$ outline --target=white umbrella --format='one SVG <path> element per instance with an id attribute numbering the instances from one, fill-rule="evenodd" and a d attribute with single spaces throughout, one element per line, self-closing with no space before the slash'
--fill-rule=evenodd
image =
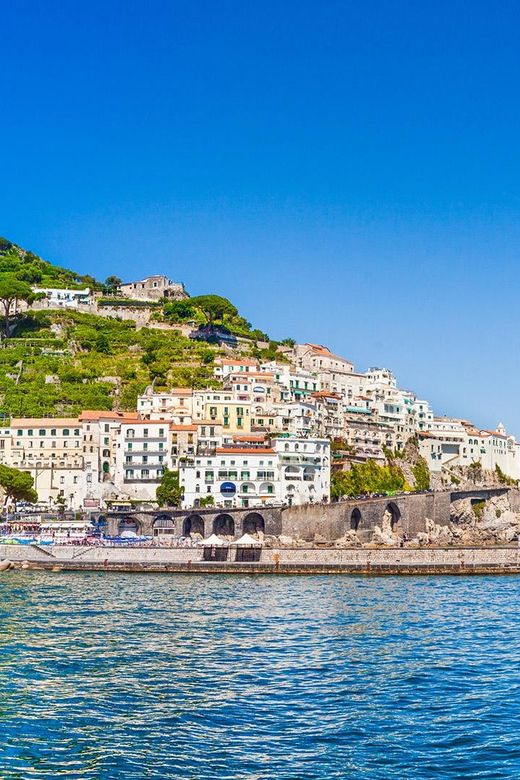
<path id="1" fill-rule="evenodd" d="M 213 533 L 211 536 L 201 542 L 202 546 L 208 546 L 212 547 L 221 546 L 228 543 L 222 540 Z"/>
<path id="2" fill-rule="evenodd" d="M 138 534 L 133 531 L 129 530 L 126 530 L 121 533 L 120 537 L 123 538 L 134 538 L 138 537 Z"/>
<path id="3" fill-rule="evenodd" d="M 230 544 L 240 546 L 262 546 L 262 542 L 256 539 L 250 535 L 246 533 L 242 537 L 235 541 Z"/>

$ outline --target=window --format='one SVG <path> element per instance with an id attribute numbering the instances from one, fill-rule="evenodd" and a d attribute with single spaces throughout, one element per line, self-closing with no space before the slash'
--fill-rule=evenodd
<path id="1" fill-rule="evenodd" d="M 148 449 L 148 443 L 145 442 L 143 445 L 143 451 L 147 451 Z"/>
<path id="2" fill-rule="evenodd" d="M 78 478 L 79 477 L 75 476 L 73 478 L 73 484 L 78 484 Z"/>
<path id="3" fill-rule="evenodd" d="M 90 473 L 86 475 L 86 482 L 88 483 L 92 483 L 92 473 L 91 475 Z"/>
<path id="4" fill-rule="evenodd" d="M 17 436 L 21 436 L 23 435 L 23 431 L 22 429 L 18 429 L 17 434 Z"/>
<path id="5" fill-rule="evenodd" d="M 148 462 L 148 457 L 147 455 L 143 455 L 142 460 L 143 464 L 147 464 Z"/>
<path id="6" fill-rule="evenodd" d="M 76 429 L 74 429 L 74 434 L 75 436 L 79 436 L 80 434 L 80 429 L 78 428 Z"/>
<path id="7" fill-rule="evenodd" d="M 39 436 L 45 436 L 46 434 L 46 430 L 44 429 L 40 429 L 39 432 Z"/>
<path id="8" fill-rule="evenodd" d="M 130 443 L 132 442 L 128 443 L 127 448 L 128 451 L 132 451 L 132 443 Z"/>
<path id="9" fill-rule="evenodd" d="M 109 424 L 105 424 L 104 426 L 104 430 L 105 432 L 109 432 Z"/>
<path id="10" fill-rule="evenodd" d="M 141 472 L 141 478 L 146 479 L 150 478 L 149 477 L 149 470 L 147 469 L 143 469 Z"/>
<path id="11" fill-rule="evenodd" d="M 125 473 L 126 478 L 133 478 L 134 474 L 134 473 L 133 469 L 127 469 Z"/>
<path id="12" fill-rule="evenodd" d="M 164 436 L 164 428 L 160 428 L 159 431 L 159 436 L 162 437 Z"/>
<path id="13" fill-rule="evenodd" d="M 109 439 L 110 438 L 106 437 L 104 439 L 104 444 L 107 445 L 109 444 Z"/>
<path id="14" fill-rule="evenodd" d="M 63 436 L 69 436 L 70 434 L 70 430 L 68 429 L 63 429 Z"/>
<path id="15" fill-rule="evenodd" d="M 60 483 L 62 486 L 65 482 L 65 478 L 66 477 L 62 476 L 60 478 Z"/>
<path id="16" fill-rule="evenodd" d="M 33 429 L 29 429 L 27 433 L 28 433 L 28 436 L 33 436 Z"/>
<path id="17" fill-rule="evenodd" d="M 147 428 L 143 429 L 143 437 L 146 438 L 148 437 L 149 429 L 145 429 Z"/>

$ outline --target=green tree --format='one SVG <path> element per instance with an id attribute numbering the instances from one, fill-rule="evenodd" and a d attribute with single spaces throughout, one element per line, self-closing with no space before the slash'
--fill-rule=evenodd
<path id="1" fill-rule="evenodd" d="M 190 304 L 200 310 L 206 318 L 208 326 L 213 326 L 216 321 L 223 322 L 225 317 L 232 319 L 238 316 L 238 310 L 228 299 L 215 295 L 204 295 L 190 299 Z"/>
<path id="2" fill-rule="evenodd" d="M 16 504 L 19 500 L 28 501 L 35 504 L 38 500 L 38 493 L 33 489 L 34 482 L 33 478 L 30 474 L 8 466 L 0 465 L 0 486 L 4 491 L 5 495 L 4 500 L 4 507 L 11 499 Z"/>
<path id="3" fill-rule="evenodd" d="M 427 490 L 430 486 L 430 474 L 426 460 L 420 455 L 416 464 L 412 468 L 415 481 L 415 490 Z"/>
<path id="4" fill-rule="evenodd" d="M 180 507 L 183 492 L 179 484 L 179 475 L 178 471 L 172 471 L 166 468 L 160 483 L 156 491 L 156 498 L 159 506 L 163 506 Z"/>
<path id="5" fill-rule="evenodd" d="M 18 280 L 15 276 L 9 275 L 2 275 L 0 278 L 0 301 L 4 310 L 4 334 L 7 335 L 9 331 L 9 318 L 13 304 L 18 300 L 23 300 L 30 304 L 39 296 L 33 291 L 28 283 L 23 281 Z"/>
<path id="6" fill-rule="evenodd" d="M 190 301 L 182 300 L 178 300 L 174 301 L 169 301 L 164 304 L 163 309 L 163 313 L 165 317 L 173 322 L 178 322 L 181 320 L 194 318 L 193 317 L 195 313 L 195 308 Z"/>
<path id="7" fill-rule="evenodd" d="M 118 277 L 114 275 L 110 275 L 105 281 L 104 286 L 104 290 L 107 294 L 112 295 L 116 295 L 119 291 L 121 286 L 122 280 Z"/>
<path id="8" fill-rule="evenodd" d="M 108 337 L 103 333 L 99 333 L 96 338 L 95 345 L 95 349 L 98 353 L 105 354 L 110 354 L 111 350 L 110 347 L 110 343 Z"/>

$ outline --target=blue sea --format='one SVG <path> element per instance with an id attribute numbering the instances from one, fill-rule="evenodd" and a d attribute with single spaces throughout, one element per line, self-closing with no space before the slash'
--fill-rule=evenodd
<path id="1" fill-rule="evenodd" d="M 146 778 L 181 778 L 185 780 L 301 780 L 417 778 L 520 778 L 520 577 L 309 577 L 38 572 L 0 572 L 0 780 L 35 780 L 47 778 L 140 780 Z"/>

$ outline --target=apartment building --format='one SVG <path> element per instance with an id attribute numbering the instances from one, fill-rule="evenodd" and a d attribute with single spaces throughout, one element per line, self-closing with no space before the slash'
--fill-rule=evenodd
<path id="1" fill-rule="evenodd" d="M 179 468 L 180 482 L 184 492 L 183 507 L 199 507 L 201 499 L 210 497 L 215 505 L 225 507 L 251 507 L 278 503 L 300 504 L 328 500 L 330 487 L 330 443 L 324 440 L 300 440 L 292 439 L 273 439 L 270 447 L 261 442 L 254 446 L 249 442 L 242 444 L 237 443 L 217 448 L 213 456 L 197 456 L 181 463 Z"/>
<path id="2" fill-rule="evenodd" d="M 7 465 L 30 473 L 40 500 L 45 503 L 62 502 L 66 508 L 80 509 L 85 488 L 91 481 L 91 474 L 84 466 L 82 426 L 79 418 L 13 418 L 10 423 L 9 434 L 3 434 L 3 442 L 10 436 L 10 445 L 0 449 L 0 460 Z"/>

